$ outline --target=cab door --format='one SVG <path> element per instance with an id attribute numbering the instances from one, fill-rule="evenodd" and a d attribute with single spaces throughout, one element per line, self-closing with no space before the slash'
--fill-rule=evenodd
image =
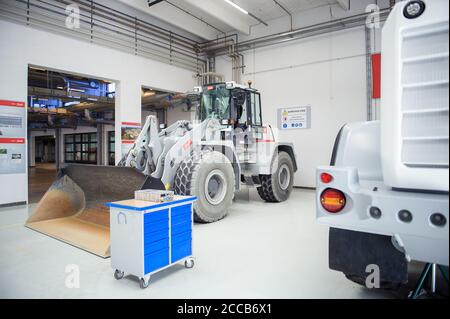
<path id="1" fill-rule="evenodd" d="M 248 120 L 249 126 L 247 134 L 247 138 L 246 155 L 247 163 L 256 163 L 257 159 L 257 146 L 258 140 L 261 140 L 263 136 L 262 120 L 261 111 L 261 106 L 260 93 L 253 91 L 249 91 L 248 100 Z"/>

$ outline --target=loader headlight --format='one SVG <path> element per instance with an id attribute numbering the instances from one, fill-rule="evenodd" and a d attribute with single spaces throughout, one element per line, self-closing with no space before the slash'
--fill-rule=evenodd
<path id="1" fill-rule="evenodd" d="M 407 4 L 406 5 L 404 9 L 404 16 L 409 19 L 413 19 L 418 17 L 422 15 L 425 10 L 426 6 L 424 2 L 419 0 L 414 0 L 416 1 L 411 1 Z"/>

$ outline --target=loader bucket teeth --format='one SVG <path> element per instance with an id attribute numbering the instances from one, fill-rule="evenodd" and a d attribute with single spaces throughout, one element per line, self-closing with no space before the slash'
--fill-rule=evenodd
<path id="1" fill-rule="evenodd" d="M 133 198 L 135 190 L 161 187 L 162 182 L 145 176 L 137 170 L 127 167 L 114 167 L 83 165 L 70 165 L 59 171 L 57 179 L 45 194 L 26 223 L 27 227 L 92 253 L 101 257 L 106 258 L 110 256 L 109 221 L 109 209 L 104 205 L 109 202 Z"/>

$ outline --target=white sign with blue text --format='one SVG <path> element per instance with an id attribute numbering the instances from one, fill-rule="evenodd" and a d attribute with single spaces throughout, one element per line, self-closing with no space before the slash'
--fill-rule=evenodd
<path id="1" fill-rule="evenodd" d="M 283 130 L 306 129 L 311 129 L 311 106 L 302 106 L 300 107 L 296 107 L 282 108 L 278 109 L 278 125 L 279 129 Z"/>

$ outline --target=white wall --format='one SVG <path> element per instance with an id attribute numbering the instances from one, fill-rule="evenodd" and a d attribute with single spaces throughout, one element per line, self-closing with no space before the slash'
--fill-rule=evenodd
<path id="1" fill-rule="evenodd" d="M 141 122 L 141 87 L 144 85 L 169 91 L 184 92 L 195 86 L 195 81 L 192 76 L 192 72 L 165 64 L 100 46 L 5 21 L 0 20 L 0 98 L 7 100 L 27 101 L 27 69 L 29 64 L 97 78 L 117 81 L 116 114 L 116 160 L 119 160 L 121 152 L 120 133 L 120 122 Z M 27 201 L 27 174 L 0 175 L 0 204 L 23 201 Z"/>
<path id="2" fill-rule="evenodd" d="M 252 80 L 253 86 L 262 92 L 263 121 L 277 127 L 277 109 L 283 107 L 312 105 L 312 128 L 307 130 L 280 131 L 279 140 L 294 143 L 300 169 L 295 176 L 295 186 L 304 187 L 315 187 L 315 170 L 317 166 L 329 164 L 335 139 L 340 128 L 347 123 L 357 121 L 365 121 L 367 117 L 366 55 L 365 28 L 361 27 L 341 31 L 244 52 L 246 69 L 242 79 L 242 83 Z M 381 10 L 389 6 L 388 0 L 360 0 L 351 2 L 351 10 L 345 11 L 338 5 L 324 6 L 294 14 L 292 28 L 296 29 L 354 15 L 365 13 L 368 5 L 377 3 Z M 240 42 L 277 33 L 289 31 L 291 26 L 289 16 L 269 21 L 269 28 L 261 24 L 253 26 L 249 36 L 239 35 Z M 224 74 L 227 81 L 231 80 L 232 74 L 230 58 L 221 57 L 216 60 L 216 73 Z M 379 52 L 381 32 L 379 28 L 372 31 L 372 52 Z"/>
<path id="3" fill-rule="evenodd" d="M 320 165 L 329 165 L 335 138 L 339 130 L 345 123 L 366 120 L 366 65 L 364 28 L 358 28 L 292 42 L 288 44 L 269 47 L 245 52 L 246 72 L 242 81 L 253 80 L 253 86 L 261 91 L 264 122 L 277 126 L 277 108 L 310 105 L 312 109 L 312 129 L 302 130 L 280 131 L 279 140 L 294 143 L 300 169 L 295 176 L 295 186 L 306 187 L 315 187 L 315 168 Z M 231 67 L 229 59 L 223 57 L 216 60 L 216 72 L 226 74 L 227 80 L 231 80 Z"/>
<path id="4" fill-rule="evenodd" d="M 191 112 L 187 112 L 183 110 L 184 106 L 179 106 L 175 107 L 170 107 L 167 112 L 167 123 L 169 127 L 171 125 L 178 121 L 185 120 L 186 120 L 190 121 L 195 119 L 195 113 Z"/>

